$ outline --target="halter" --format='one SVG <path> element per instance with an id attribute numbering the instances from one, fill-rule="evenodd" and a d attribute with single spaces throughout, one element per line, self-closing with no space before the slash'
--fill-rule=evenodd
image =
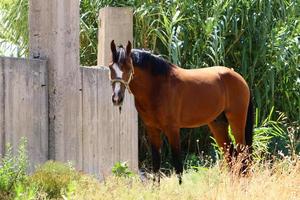
<path id="1" fill-rule="evenodd" d="M 119 78 L 111 79 L 111 78 L 110 74 L 109 77 L 111 84 L 113 84 L 117 82 L 118 82 L 124 85 L 127 89 L 130 94 L 132 94 L 131 90 L 130 89 L 129 85 L 133 78 L 134 72 L 133 68 L 130 72 L 130 73 L 129 77 L 127 81 L 125 81 L 121 78 Z"/>

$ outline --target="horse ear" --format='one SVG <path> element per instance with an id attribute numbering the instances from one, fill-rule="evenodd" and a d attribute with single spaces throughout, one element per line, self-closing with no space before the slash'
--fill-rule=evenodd
<path id="1" fill-rule="evenodd" d="M 112 40 L 111 43 L 111 48 L 113 61 L 116 61 L 116 52 L 117 54 L 116 50 L 116 46 L 114 40 Z"/>
<path id="2" fill-rule="evenodd" d="M 132 47 L 132 45 L 130 41 L 128 41 L 128 43 L 126 47 L 126 55 L 129 56 L 130 56 Z"/>

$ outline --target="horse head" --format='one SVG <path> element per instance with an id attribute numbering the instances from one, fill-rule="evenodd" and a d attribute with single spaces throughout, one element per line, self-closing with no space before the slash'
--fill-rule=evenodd
<path id="1" fill-rule="evenodd" d="M 130 41 L 129 40 L 125 50 L 121 44 L 117 48 L 113 39 L 111 42 L 112 61 L 109 66 L 110 74 L 110 78 L 113 92 L 112 97 L 112 101 L 115 106 L 121 106 L 123 102 L 125 96 L 125 92 L 126 88 L 130 93 L 129 83 L 131 82 L 134 73 L 133 68 L 131 56 L 130 57 L 131 53 L 132 46 Z"/>

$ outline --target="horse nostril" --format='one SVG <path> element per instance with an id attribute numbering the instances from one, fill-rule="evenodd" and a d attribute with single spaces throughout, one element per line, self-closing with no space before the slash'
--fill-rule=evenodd
<path id="1" fill-rule="evenodd" d="M 119 95 L 113 94 L 112 99 L 113 104 L 118 105 L 122 102 L 123 98 L 122 95 Z"/>
<path id="2" fill-rule="evenodd" d="M 112 95 L 112 102 L 115 103 L 117 102 L 118 98 L 117 99 L 115 95 Z"/>

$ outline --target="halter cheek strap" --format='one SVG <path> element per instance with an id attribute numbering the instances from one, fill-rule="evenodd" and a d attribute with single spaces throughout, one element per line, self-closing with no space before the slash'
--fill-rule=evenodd
<path id="1" fill-rule="evenodd" d="M 133 68 L 130 72 L 130 73 L 129 77 L 127 81 L 125 81 L 121 78 L 119 78 L 111 79 L 111 78 L 110 74 L 109 77 L 111 84 L 113 84 L 117 82 L 118 82 L 124 85 L 127 89 L 130 94 L 132 94 L 132 93 L 129 86 L 130 83 L 133 78 L 134 73 Z"/>

